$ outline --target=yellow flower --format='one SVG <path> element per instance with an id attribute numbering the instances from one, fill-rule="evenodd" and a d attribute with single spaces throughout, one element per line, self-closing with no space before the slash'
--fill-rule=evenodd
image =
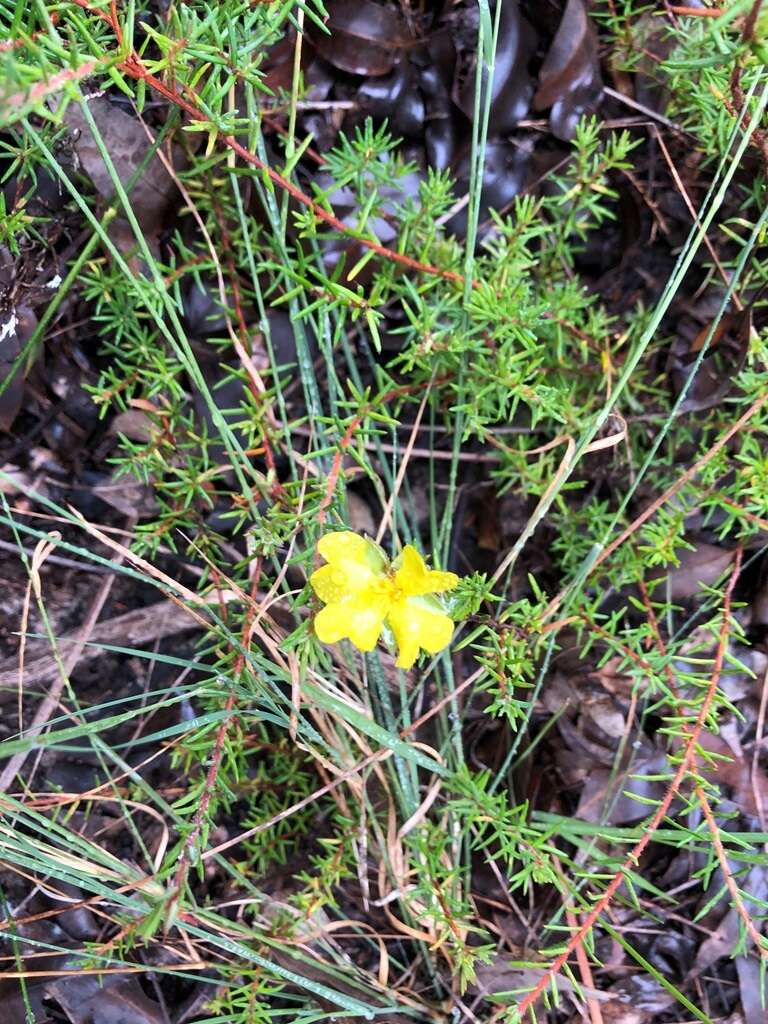
<path id="1" fill-rule="evenodd" d="M 347 637 L 360 651 L 373 651 L 386 624 L 390 628 L 398 648 L 397 666 L 406 669 L 413 665 L 421 648 L 433 655 L 450 643 L 454 626 L 436 595 L 457 586 L 458 578 L 454 573 L 430 570 L 414 547 L 407 545 L 395 561 L 391 564 L 379 546 L 369 539 L 349 531 L 326 534 L 318 542 L 318 551 L 327 563 L 311 575 L 310 583 L 318 597 L 325 605 L 315 617 L 315 632 L 322 643 L 334 643 Z"/>

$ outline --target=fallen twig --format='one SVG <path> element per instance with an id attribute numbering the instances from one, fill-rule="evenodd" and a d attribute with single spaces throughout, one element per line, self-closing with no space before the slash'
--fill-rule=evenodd
<path id="1" fill-rule="evenodd" d="M 165 600 L 117 616 L 93 626 L 86 641 L 79 641 L 83 627 L 75 633 L 57 640 L 60 645 L 82 644 L 76 660 L 80 663 L 90 661 L 104 653 L 102 645 L 111 645 L 123 647 L 138 647 L 190 629 L 200 629 L 199 622 L 186 607 L 171 600 Z M 58 671 L 56 660 L 52 654 L 44 653 L 27 661 L 24 674 L 25 689 L 50 683 L 57 677 Z M 16 657 L 0 661 L 0 705 L 13 697 L 9 690 L 16 685 L 18 677 L 18 665 Z"/>
<path id="2" fill-rule="evenodd" d="M 52 657 L 54 672 L 50 690 L 39 705 L 29 728 L 24 730 L 27 737 L 32 738 L 40 734 L 56 708 L 70 674 L 78 663 L 87 643 L 92 636 L 97 622 L 107 600 L 117 575 L 113 574 L 103 579 L 93 599 L 84 623 L 73 639 L 73 645 L 62 660 L 55 650 Z M 11 757 L 0 775 L 0 793 L 5 792 L 25 763 L 30 751 L 26 750 L 18 752 Z M 32 579 L 38 602 L 42 601 L 39 579 Z M 136 520 L 133 516 L 126 525 L 129 530 L 135 525 Z M 118 556 L 115 560 L 115 569 L 122 562 L 124 557 Z"/>

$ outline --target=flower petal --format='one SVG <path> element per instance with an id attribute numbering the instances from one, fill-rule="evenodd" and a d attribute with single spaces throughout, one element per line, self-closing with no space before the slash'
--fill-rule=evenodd
<path id="1" fill-rule="evenodd" d="M 432 654 L 438 653 L 450 643 L 454 629 L 454 623 L 441 609 L 436 601 L 427 601 L 416 598 L 408 598 L 392 603 L 387 614 L 387 621 L 393 632 L 398 648 L 397 667 L 410 668 L 415 661 L 421 648 Z"/>
<path id="2" fill-rule="evenodd" d="M 365 538 L 351 531 L 341 531 L 324 534 L 319 540 L 317 546 L 318 552 L 328 563 L 335 564 L 350 558 L 364 560 L 366 543 Z"/>
<path id="3" fill-rule="evenodd" d="M 406 544 L 399 559 L 400 565 L 395 575 L 396 582 L 406 595 L 411 596 L 424 595 L 438 593 L 448 590 L 456 586 L 459 581 L 457 574 L 428 569 L 423 559 L 413 546 Z"/>
<path id="4" fill-rule="evenodd" d="M 324 535 L 319 541 L 317 547 L 319 553 L 336 572 L 336 576 L 328 571 L 317 581 L 318 573 L 323 573 L 327 566 L 312 574 L 310 582 L 322 601 L 338 600 L 342 591 L 348 593 L 359 593 L 371 586 L 377 576 L 383 575 L 386 568 L 386 560 L 384 554 L 374 542 L 350 531 L 341 531 Z M 317 589 L 316 580 L 325 593 L 332 595 L 327 598 Z"/>
<path id="5" fill-rule="evenodd" d="M 309 581 L 317 597 L 326 604 L 342 600 L 350 591 L 347 582 L 347 574 L 344 570 L 330 564 L 326 564 L 311 574 Z"/>
<path id="6" fill-rule="evenodd" d="M 314 622 L 315 632 L 321 642 L 331 644 L 347 637 L 360 651 L 370 651 L 374 649 L 379 638 L 388 604 L 372 593 L 351 595 L 340 601 L 329 603 L 317 613 Z"/>

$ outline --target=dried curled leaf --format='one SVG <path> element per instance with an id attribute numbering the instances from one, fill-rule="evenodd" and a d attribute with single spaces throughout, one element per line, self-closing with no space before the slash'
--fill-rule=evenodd
<path id="1" fill-rule="evenodd" d="M 550 108 L 550 127 L 554 135 L 564 140 L 573 138 L 578 120 L 586 113 L 595 109 L 602 95 L 602 82 L 599 63 L 597 33 L 587 14 L 584 0 L 568 0 L 560 25 L 540 71 L 539 86 L 533 100 L 534 109 L 541 110 Z"/>
<path id="2" fill-rule="evenodd" d="M 370 0 L 332 0 L 326 5 L 328 13 L 327 26 L 330 34 L 323 33 L 314 26 L 309 29 L 313 44 L 320 55 L 333 66 L 348 73 L 372 76 L 382 76 L 392 71 L 397 53 L 408 41 L 406 27 L 396 8 L 375 3 Z"/>

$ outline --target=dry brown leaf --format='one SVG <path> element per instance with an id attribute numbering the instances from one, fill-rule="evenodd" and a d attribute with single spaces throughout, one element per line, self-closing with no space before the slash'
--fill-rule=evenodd
<path id="1" fill-rule="evenodd" d="M 93 489 L 93 494 L 125 515 L 135 515 L 142 519 L 154 514 L 158 507 L 154 492 L 151 486 L 143 484 L 125 473 L 119 474 L 115 470 L 109 478 L 98 484 Z"/>
<path id="2" fill-rule="evenodd" d="M 751 1024 L 768 1024 L 768 1008 L 765 1004 L 765 980 L 761 966 L 757 959 L 744 957 L 738 957 L 735 962 L 739 984 L 741 1003 L 744 1019 Z"/>
<path id="3" fill-rule="evenodd" d="M 164 1024 L 164 1016 L 159 1005 L 148 998 L 144 993 L 137 978 L 106 975 L 101 978 L 97 975 L 82 974 L 73 970 L 74 977 L 60 978 L 46 985 L 48 997 L 55 999 L 72 1024 L 156 1024 Z"/>
<path id="4" fill-rule="evenodd" d="M 678 555 L 680 564 L 668 573 L 670 595 L 673 601 L 685 600 L 696 596 L 703 585 L 710 586 L 716 583 L 719 578 L 727 569 L 733 559 L 733 552 L 720 547 L 699 541 L 693 550 L 687 549 L 680 551 Z"/>
<path id="5" fill-rule="evenodd" d="M 611 1001 L 603 1005 L 601 1009 L 603 1024 L 646 1024 L 651 1020 L 651 1016 L 648 1012 L 620 1002 L 612 999 Z"/>
<path id="6" fill-rule="evenodd" d="M 350 528 L 356 532 L 375 537 L 376 527 L 370 507 L 365 500 L 350 489 L 347 493 L 347 505 Z"/>
<path id="7" fill-rule="evenodd" d="M 737 756 L 722 736 L 705 733 L 699 738 L 700 745 L 706 750 L 719 756 L 713 766 L 705 769 L 706 776 L 730 788 L 732 800 L 742 812 L 754 816 L 758 815 L 757 798 L 763 810 L 768 810 L 768 777 L 762 769 L 753 777 L 751 761 L 743 756 Z"/>
<path id="8" fill-rule="evenodd" d="M 157 432 L 157 428 L 146 412 L 138 409 L 127 409 L 115 416 L 110 425 L 109 430 L 111 434 L 122 435 L 132 440 L 147 443 L 151 441 Z"/>
<path id="9" fill-rule="evenodd" d="M 700 974 L 712 966 L 717 960 L 732 956 L 741 932 L 741 921 L 737 910 L 729 906 L 710 936 L 699 947 L 691 973 L 692 978 Z M 759 900 L 764 897 L 768 872 L 762 865 L 754 865 L 740 887 L 745 894 L 754 893 Z M 713 895 L 723 886 L 722 873 L 718 871 L 713 877 L 710 888 Z M 744 903 L 747 912 L 754 917 L 762 913 L 760 907 L 745 898 Z M 726 895 L 720 901 L 713 910 L 728 900 Z M 756 1018 L 759 1024 L 761 1019 Z"/>
<path id="10" fill-rule="evenodd" d="M 540 71 L 539 86 L 533 100 L 533 107 L 538 110 L 550 108 L 550 128 L 557 137 L 566 140 L 573 138 L 579 117 L 597 106 L 602 94 L 602 84 L 599 62 L 597 33 L 588 16 L 584 0 L 568 0 L 557 32 Z"/>
<path id="11" fill-rule="evenodd" d="M 409 40 L 405 25 L 396 6 L 384 6 L 368 0 L 331 0 L 326 5 L 328 15 L 327 24 L 330 34 L 324 33 L 312 25 L 309 31 L 315 47 L 322 57 L 337 68 L 348 73 L 372 76 L 387 75 L 393 68 L 397 52 Z"/>
<path id="12" fill-rule="evenodd" d="M 625 716 L 617 703 L 608 697 L 594 696 L 582 701 L 581 710 L 582 714 L 588 716 L 603 733 L 612 738 L 617 739 L 624 735 L 626 728 Z"/>
<path id="13" fill-rule="evenodd" d="M 646 777 L 663 772 L 667 769 L 667 758 L 660 752 L 652 756 L 636 762 L 631 766 L 630 773 L 620 772 L 615 775 L 607 768 L 594 768 L 587 773 L 575 817 L 592 822 L 601 821 L 608 825 L 629 825 L 647 818 L 649 801 L 658 801 L 664 796 L 665 784 Z"/>
<path id="14" fill-rule="evenodd" d="M 141 164 L 150 148 L 150 142 L 146 130 L 138 118 L 126 112 L 101 95 L 88 100 L 89 110 L 117 171 L 121 182 L 125 186 Z M 131 207 L 142 228 L 151 233 L 156 233 L 166 211 L 176 194 L 176 186 L 155 154 L 130 193 Z M 65 111 L 64 120 L 72 133 L 76 135 L 75 149 L 82 166 L 96 189 L 104 198 L 111 198 L 116 190 L 82 109 L 77 104 L 70 104 Z M 179 150 L 174 156 L 174 165 L 178 168 L 184 164 Z"/>
<path id="15" fill-rule="evenodd" d="M 501 136 L 513 130 L 519 121 L 527 116 L 533 92 L 533 84 L 528 72 L 529 61 L 536 49 L 536 37 L 531 27 L 520 14 L 519 3 L 505 0 L 501 9 L 493 79 L 489 126 L 492 135 Z M 476 70 L 474 53 L 472 61 L 467 68 L 457 68 L 457 76 L 453 90 L 454 102 L 470 120 L 474 117 Z"/>
<path id="16" fill-rule="evenodd" d="M 37 326 L 37 318 L 32 310 L 23 304 L 0 311 L 0 387 L 3 391 L 0 395 L 0 431 L 9 432 L 22 406 L 24 395 L 24 366 L 19 366 L 14 370 L 14 365 Z"/>

